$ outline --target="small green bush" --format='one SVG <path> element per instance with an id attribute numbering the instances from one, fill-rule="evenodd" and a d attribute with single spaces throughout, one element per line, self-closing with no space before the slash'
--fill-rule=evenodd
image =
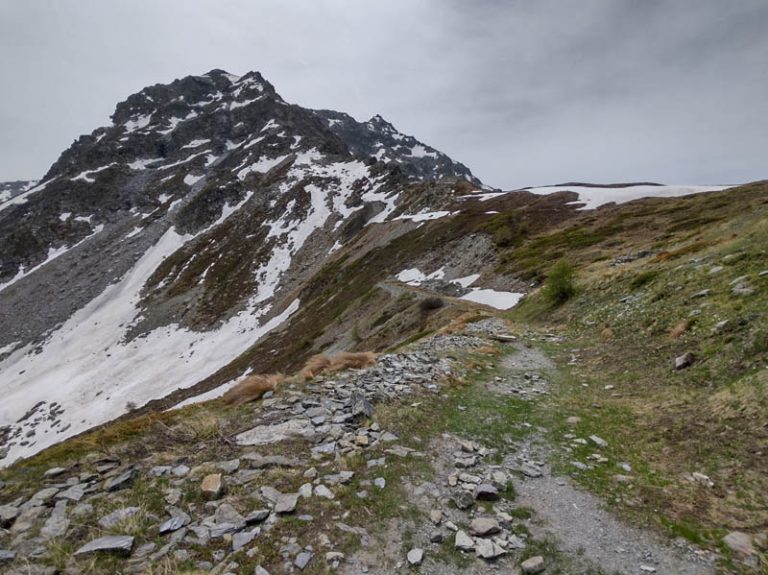
<path id="1" fill-rule="evenodd" d="M 575 270 L 569 263 L 561 260 L 554 265 L 547 276 L 543 292 L 545 299 L 552 305 L 556 306 L 561 305 L 574 296 L 576 292 L 575 281 Z"/>

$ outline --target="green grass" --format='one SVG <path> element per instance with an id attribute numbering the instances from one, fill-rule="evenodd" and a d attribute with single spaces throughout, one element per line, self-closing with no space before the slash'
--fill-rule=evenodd
<path id="1" fill-rule="evenodd" d="M 764 185 L 752 187 L 724 207 L 716 196 L 691 198 L 678 203 L 679 215 L 659 211 L 652 218 L 683 222 L 678 226 L 667 226 L 668 234 L 654 246 L 661 255 L 610 268 L 576 247 L 564 256 L 579 264 L 580 292 L 560 309 L 552 310 L 538 293 L 507 315 L 516 321 L 538 325 L 539 329 L 565 335 L 563 343 L 543 345 L 559 363 L 561 378 L 554 378 L 551 397 L 543 403 L 540 421 L 550 429 L 550 441 L 563 447 L 555 463 L 555 471 L 569 474 L 623 515 L 643 525 L 653 525 L 668 534 L 716 549 L 725 531 L 766 523 L 768 503 L 767 461 L 761 455 L 768 444 L 768 379 L 765 375 L 768 357 L 768 281 L 757 274 L 768 268 L 768 212 Z M 583 439 L 594 433 L 610 442 L 607 448 L 572 446 L 562 435 L 570 432 Z M 599 451 L 611 461 L 583 473 L 569 464 Z M 717 218 L 691 235 L 684 220 L 702 217 L 719 204 Z M 730 283 L 739 276 L 748 276 L 748 283 L 757 290 L 753 295 L 733 295 Z M 689 350 L 697 357 L 692 367 L 678 372 L 673 367 L 674 358 Z M 710 476 L 716 485 L 712 488 L 684 479 L 685 475 L 697 471 Z M 564 424 L 568 415 L 580 415 L 581 423 L 572 430 Z M 673 337 L 672 327 L 688 321 L 688 330 Z M 614 474 L 632 475 L 632 483 L 616 483 Z M 631 464 L 631 474 L 615 466 L 619 461 Z M 705 288 L 711 292 L 703 298 L 691 297 Z M 725 328 L 714 329 L 721 320 L 729 321 Z M 568 365 L 574 349 L 577 363 Z M 627 253 L 627 248 L 617 248 L 614 253 Z M 717 265 L 723 270 L 709 273 Z"/>

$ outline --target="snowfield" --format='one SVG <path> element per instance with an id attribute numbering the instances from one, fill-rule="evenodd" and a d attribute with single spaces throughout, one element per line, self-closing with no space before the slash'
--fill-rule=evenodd
<path id="1" fill-rule="evenodd" d="M 149 400 L 162 397 L 173 390 L 191 386 L 230 362 L 267 333 L 280 325 L 299 309 L 299 300 L 295 300 L 272 319 L 265 321 L 263 317 L 268 309 L 253 302 L 244 310 L 213 331 L 200 333 L 172 325 L 157 329 L 132 341 L 125 341 L 126 333 L 141 315 L 138 306 L 142 287 L 161 262 L 195 237 L 220 224 L 251 198 L 249 194 L 242 202 L 226 208 L 215 223 L 195 235 L 181 235 L 171 228 L 142 257 L 130 272 L 77 312 L 48 338 L 40 353 L 33 353 L 31 345 L 17 349 L 0 362 L 4 398 L 0 408 L 0 425 L 12 424 L 39 402 L 58 403 L 64 408 L 60 424 L 45 418 L 38 425 L 32 442 L 28 446 L 14 445 L 0 466 L 6 466 L 20 457 L 27 457 L 66 438 L 113 419 L 128 411 L 128 403 L 141 405 Z"/>
<path id="2" fill-rule="evenodd" d="M 589 187 L 575 186 L 554 186 L 531 188 L 525 190 L 535 194 L 545 195 L 562 191 L 573 191 L 578 193 L 579 197 L 578 203 L 585 204 L 580 209 L 585 210 L 594 209 L 609 203 L 623 204 L 640 198 L 661 197 L 678 197 L 698 193 L 723 191 L 731 186 L 699 186 L 665 185 L 660 186 L 646 185 L 639 185 L 620 188 Z"/>
<path id="3" fill-rule="evenodd" d="M 620 204 L 643 198 L 660 197 L 676 197 L 699 193 L 720 191 L 728 189 L 732 186 L 652 185 L 637 185 L 618 188 L 579 186 L 549 186 L 525 188 L 516 190 L 497 192 L 477 192 L 459 197 L 459 199 L 477 199 L 484 201 L 500 197 L 507 194 L 524 191 L 539 195 L 547 195 L 564 191 L 571 191 L 577 193 L 580 199 L 572 204 L 585 204 L 578 209 L 583 210 L 595 209 L 605 204 L 612 203 Z"/>

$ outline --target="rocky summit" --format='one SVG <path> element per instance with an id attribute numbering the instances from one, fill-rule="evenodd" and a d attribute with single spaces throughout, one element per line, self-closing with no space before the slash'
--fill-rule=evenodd
<path id="1" fill-rule="evenodd" d="M 768 182 L 731 187 L 572 183 L 509 191 L 484 186 L 465 166 L 376 116 L 363 123 L 342 112 L 309 109 L 287 102 L 258 71 L 240 76 L 214 71 L 144 88 L 117 105 L 111 123 L 77 139 L 38 181 L 0 184 L 0 569 L 4 573 L 301 573 L 602 573 L 749 574 L 765 572 L 767 544 L 766 379 L 768 318 Z"/>

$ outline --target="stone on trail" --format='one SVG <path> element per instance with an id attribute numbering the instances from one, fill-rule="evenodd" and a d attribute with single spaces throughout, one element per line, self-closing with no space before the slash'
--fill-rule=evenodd
<path id="1" fill-rule="evenodd" d="M 10 562 L 15 559 L 16 553 L 13 551 L 2 549 L 0 549 L 0 565 L 4 562 Z"/>
<path id="2" fill-rule="evenodd" d="M 251 469 L 263 469 L 275 467 L 289 467 L 291 468 L 300 466 L 301 462 L 296 459 L 290 458 L 280 455 L 263 455 L 256 453 L 249 453 L 242 456 L 240 458 L 246 461 Z"/>
<path id="3" fill-rule="evenodd" d="M 430 519 L 435 525 L 439 525 L 442 522 L 443 518 L 443 513 L 441 510 L 437 509 L 432 509 L 430 512 Z"/>
<path id="4" fill-rule="evenodd" d="M 299 496 L 305 499 L 309 499 L 312 495 L 313 488 L 311 483 L 305 483 L 299 487 L 298 492 Z"/>
<path id="5" fill-rule="evenodd" d="M 110 492 L 119 490 L 128 486 L 133 480 L 136 474 L 136 470 L 134 468 L 130 468 L 120 474 L 107 480 L 104 485 L 104 490 Z"/>
<path id="6" fill-rule="evenodd" d="M 269 517 L 270 511 L 266 509 L 261 509 L 259 510 L 255 510 L 245 517 L 246 524 L 250 525 L 263 522 Z"/>
<path id="7" fill-rule="evenodd" d="M 520 470 L 524 475 L 530 478 L 540 478 L 543 474 L 542 470 L 538 467 L 530 463 L 525 463 L 521 466 Z"/>
<path id="8" fill-rule="evenodd" d="M 493 560 L 507 553 L 505 550 L 493 541 L 485 539 L 476 540 L 475 549 L 476 556 L 487 560 Z"/>
<path id="9" fill-rule="evenodd" d="M 473 540 L 467 533 L 462 530 L 456 531 L 455 540 L 455 547 L 463 551 L 470 551 L 474 550 L 475 545 Z"/>
<path id="10" fill-rule="evenodd" d="M 281 494 L 277 499 L 275 506 L 275 513 L 280 514 L 288 514 L 294 512 L 298 504 L 299 494 L 295 493 L 296 494 Z"/>
<path id="11" fill-rule="evenodd" d="M 56 486 L 42 489 L 35 493 L 23 507 L 27 509 L 31 507 L 48 506 L 60 490 Z"/>
<path id="12" fill-rule="evenodd" d="M 365 397 L 361 392 L 357 391 L 352 394 L 351 403 L 352 401 L 351 412 L 354 417 L 364 416 L 365 417 L 371 417 L 374 412 L 374 407 Z"/>
<path id="13" fill-rule="evenodd" d="M 207 475 L 203 480 L 200 487 L 202 494 L 209 499 L 217 499 L 221 494 L 223 485 L 222 484 L 222 475 L 219 473 Z"/>
<path id="14" fill-rule="evenodd" d="M 294 564 L 299 570 L 305 569 L 311 560 L 313 556 L 312 552 L 305 551 L 298 554 L 295 559 Z"/>
<path id="15" fill-rule="evenodd" d="M 214 517 L 216 524 L 222 524 L 226 523 L 240 526 L 244 526 L 246 522 L 242 515 L 229 503 L 222 503 L 216 510 Z"/>
<path id="16" fill-rule="evenodd" d="M 178 530 L 187 525 L 191 520 L 190 516 L 185 513 L 179 513 L 163 523 L 159 528 L 159 532 L 161 535 L 173 532 Z"/>
<path id="17" fill-rule="evenodd" d="M 94 553 L 113 553 L 125 555 L 129 554 L 133 546 L 134 541 L 134 537 L 130 536 L 107 536 L 93 540 L 79 548 L 73 555 L 82 555 Z"/>
<path id="18" fill-rule="evenodd" d="M 545 568 L 544 560 L 542 556 L 534 556 L 522 562 L 520 566 L 523 574 L 535 574 L 543 572 Z"/>
<path id="19" fill-rule="evenodd" d="M 57 502 L 51 515 L 46 521 L 41 529 L 40 534 L 44 539 L 50 539 L 63 536 L 66 532 L 69 526 L 70 522 L 67 516 L 66 508 L 67 504 L 67 500 L 61 500 Z"/>
<path id="20" fill-rule="evenodd" d="M 255 539 L 256 535 L 253 531 L 245 531 L 243 532 L 235 533 L 232 537 L 232 551 L 235 552 L 239 551 L 242 548 L 247 545 Z"/>
<path id="21" fill-rule="evenodd" d="M 477 486 L 474 493 L 475 499 L 483 501 L 497 501 L 500 497 L 498 490 L 491 484 L 484 483 Z"/>
<path id="22" fill-rule="evenodd" d="M 329 488 L 322 484 L 315 486 L 314 490 L 314 494 L 323 498 L 331 500 L 335 499 L 335 495 L 333 493 Z"/>
<path id="23" fill-rule="evenodd" d="M 480 517 L 472 520 L 469 529 L 471 534 L 483 537 L 501 532 L 501 528 L 498 521 L 493 518 L 487 518 Z"/>
<path id="24" fill-rule="evenodd" d="M 301 419 L 295 419 L 275 424 L 258 426 L 241 433 L 236 436 L 236 443 L 242 446 L 265 445 L 276 443 L 287 439 L 298 438 L 309 438 L 314 437 L 316 433 L 315 428 L 310 421 Z"/>
<path id="25" fill-rule="evenodd" d="M 442 532 L 439 530 L 434 530 L 430 532 L 430 542 L 435 543 L 440 543 L 444 540 L 444 536 Z"/>
<path id="26" fill-rule="evenodd" d="M 732 531 L 723 538 L 723 541 L 727 547 L 736 553 L 746 556 L 753 555 L 755 552 L 751 536 L 747 533 L 736 531 Z"/>
<path id="27" fill-rule="evenodd" d="M 224 473 L 228 473 L 230 474 L 235 472 L 239 469 L 240 465 L 240 459 L 231 459 L 233 460 L 222 461 L 215 463 L 214 466 L 216 469 Z"/>
<path id="28" fill-rule="evenodd" d="M 690 366 L 694 363 L 695 358 L 693 354 L 689 352 L 675 358 L 674 365 L 676 370 L 681 370 L 686 368 Z"/>
<path id="29" fill-rule="evenodd" d="M 125 508 L 120 508 L 100 518 L 98 522 L 100 526 L 106 529 L 115 527 L 124 520 L 134 515 L 140 511 L 140 507 L 123 507 Z"/>
<path id="30" fill-rule="evenodd" d="M 598 436 L 592 434 L 589 438 L 595 445 L 601 448 L 604 448 L 608 446 L 608 442 Z"/>
<path id="31" fill-rule="evenodd" d="M 407 554 L 407 559 L 409 564 L 416 566 L 421 564 L 423 560 L 424 556 L 424 550 L 420 548 L 415 548 L 410 550 Z"/>
<path id="32" fill-rule="evenodd" d="M 453 500 L 457 508 L 461 510 L 465 510 L 468 509 L 474 505 L 474 500 L 472 496 L 468 492 L 464 491 L 460 491 L 454 496 Z"/>
<path id="33" fill-rule="evenodd" d="M 79 502 L 85 494 L 86 484 L 78 483 L 80 484 L 73 485 L 67 489 L 57 494 L 56 497 L 58 499 L 67 499 L 75 502 Z"/>
<path id="34" fill-rule="evenodd" d="M 60 467 L 49 468 L 44 474 L 44 478 L 51 478 L 56 477 L 66 472 L 66 468 Z"/>

